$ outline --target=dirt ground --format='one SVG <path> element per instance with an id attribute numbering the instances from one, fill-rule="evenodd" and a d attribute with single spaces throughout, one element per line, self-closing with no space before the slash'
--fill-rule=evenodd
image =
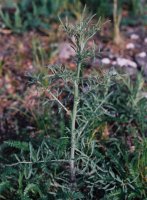
<path id="1" fill-rule="evenodd" d="M 22 35 L 13 34 L 11 31 L 7 30 L 0 31 L 0 141 L 17 137 L 17 133 L 26 129 L 28 133 L 31 133 L 34 126 L 33 121 L 31 118 L 31 108 L 36 104 L 37 94 L 35 87 L 28 84 L 29 80 L 27 76 L 28 73 L 35 73 L 47 65 L 55 63 L 64 63 L 71 67 L 75 67 L 71 58 L 74 54 L 67 40 L 65 35 L 58 33 L 58 25 L 54 25 L 51 31 L 46 33 L 34 31 L 27 32 Z M 109 68 L 113 66 L 119 69 L 123 69 L 127 74 L 134 75 L 141 70 L 146 80 L 147 72 L 147 26 L 133 26 L 135 27 L 126 26 L 122 27 L 123 42 L 123 46 L 117 46 L 112 43 L 112 29 L 111 25 L 107 25 L 101 32 L 95 36 L 96 47 L 96 58 L 87 63 L 87 68 L 98 68 L 102 66 Z"/>

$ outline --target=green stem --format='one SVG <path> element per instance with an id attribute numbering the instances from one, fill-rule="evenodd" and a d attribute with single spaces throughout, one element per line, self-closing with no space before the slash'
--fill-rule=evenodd
<path id="1" fill-rule="evenodd" d="M 77 110 L 79 102 L 79 82 L 81 67 L 81 63 L 80 61 L 77 67 L 77 74 L 76 78 L 74 82 L 74 100 L 72 116 L 71 134 L 71 154 L 70 167 L 71 181 L 74 185 L 76 176 L 75 163 L 75 157 L 76 141 L 76 124 Z"/>
<path id="2" fill-rule="evenodd" d="M 113 13 L 114 27 L 114 40 L 115 44 L 120 45 L 118 44 L 122 43 L 122 40 L 120 32 L 120 28 L 119 25 L 120 27 L 121 17 L 122 17 L 121 12 L 118 11 L 118 0 L 114 0 L 113 3 Z"/>

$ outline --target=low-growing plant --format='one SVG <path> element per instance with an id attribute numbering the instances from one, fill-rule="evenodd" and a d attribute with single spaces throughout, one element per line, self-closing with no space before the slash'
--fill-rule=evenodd
<path id="1" fill-rule="evenodd" d="M 33 28 L 41 30 L 48 29 L 49 29 L 51 22 L 52 21 L 56 21 L 59 13 L 62 13 L 63 15 L 68 12 L 69 13 L 75 17 L 78 17 L 81 10 L 81 6 L 79 1 L 75 0 L 66 0 L 62 1 L 58 0 L 55 1 L 51 0 L 32 0 L 30 3 L 30 0 L 22 0 L 20 1 L 13 1 L 10 3 L 9 1 L 4 4 L 0 9 L 0 16 L 5 25 L 5 27 L 10 28 L 13 32 L 20 33 L 21 33 L 29 29 L 33 29 Z"/>
<path id="2" fill-rule="evenodd" d="M 90 2 L 87 0 L 80 0 L 84 6 L 86 4 L 92 11 L 96 13 L 97 11 L 100 16 L 108 17 L 112 16 L 113 11 L 112 13 L 113 7 L 112 9 L 113 0 L 91 0 Z M 133 15 L 135 15 L 140 13 L 141 14 L 143 10 L 143 8 L 146 3 L 146 1 L 144 0 L 119 0 L 119 6 L 120 4 L 122 8 L 125 4 L 127 6 L 129 10 L 127 10 L 133 13 Z"/>
<path id="3" fill-rule="evenodd" d="M 22 20 L 19 7 L 17 5 L 13 5 L 13 9 L 15 10 L 13 16 L 11 15 L 7 12 L 3 12 L 1 8 L 0 13 L 0 15 L 2 19 L 2 20 L 7 28 L 9 28 L 13 31 L 19 33 L 20 33 L 20 32 L 25 30 L 25 27 Z"/>

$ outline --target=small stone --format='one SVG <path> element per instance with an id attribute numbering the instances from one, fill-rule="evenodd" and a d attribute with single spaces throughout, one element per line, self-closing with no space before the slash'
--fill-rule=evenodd
<path id="1" fill-rule="evenodd" d="M 147 56 L 146 52 L 142 52 L 136 55 L 139 57 L 144 58 Z"/>
<path id="2" fill-rule="evenodd" d="M 132 43 L 128 43 L 126 46 L 126 49 L 134 49 L 135 47 L 136 46 Z"/>
<path id="3" fill-rule="evenodd" d="M 145 37 L 144 42 L 147 43 L 147 38 L 146 39 Z"/>
<path id="4" fill-rule="evenodd" d="M 128 66 L 135 68 L 137 68 L 137 64 L 134 62 L 130 60 L 127 61 Z"/>
<path id="5" fill-rule="evenodd" d="M 140 92 L 140 98 L 147 98 L 147 92 Z"/>
<path id="6" fill-rule="evenodd" d="M 121 67 L 126 66 L 126 59 L 122 58 L 117 58 L 117 64 Z"/>
<path id="7" fill-rule="evenodd" d="M 109 57 L 111 59 L 113 59 L 115 56 L 112 54 L 110 54 Z"/>
<path id="8" fill-rule="evenodd" d="M 129 37 L 134 40 L 140 39 L 139 38 L 139 36 L 137 34 L 133 34 Z"/>
<path id="9" fill-rule="evenodd" d="M 117 58 L 117 64 L 121 67 L 125 66 L 129 66 L 135 68 L 137 68 L 137 64 L 134 62 L 130 60 L 123 58 Z"/>
<path id="10" fill-rule="evenodd" d="M 108 65 L 109 63 L 110 65 L 110 59 L 108 58 L 104 58 L 101 60 L 102 64 Z"/>
<path id="11" fill-rule="evenodd" d="M 117 63 L 118 62 L 114 61 L 113 60 L 112 65 L 116 65 Z"/>

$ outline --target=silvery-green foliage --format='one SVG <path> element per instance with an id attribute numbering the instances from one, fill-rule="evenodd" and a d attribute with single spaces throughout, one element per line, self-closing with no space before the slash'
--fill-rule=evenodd
<path id="1" fill-rule="evenodd" d="M 70 38 L 69 39 L 76 53 L 74 60 L 77 68 L 73 71 L 62 65 L 58 65 L 48 66 L 49 72 L 48 74 L 41 73 L 35 77 L 32 83 L 36 83 L 39 91 L 43 91 L 42 98 L 45 98 L 39 113 L 41 117 L 37 119 L 38 127 L 39 131 L 42 126 L 41 118 L 45 118 L 47 113 L 47 121 L 44 127 L 44 138 L 42 142 L 36 137 L 28 141 L 25 137 L 24 141 L 7 141 L 1 146 L 0 153 L 0 157 L 2 161 L 0 164 L 0 197 L 4 199 L 10 198 L 15 200 L 20 198 L 24 200 L 34 199 L 43 200 L 53 199 L 58 200 L 64 199 L 67 200 L 71 199 L 76 200 L 85 199 L 89 200 L 98 199 L 104 200 L 115 199 L 124 199 L 132 200 L 136 198 L 147 199 L 145 183 L 146 174 L 146 154 L 147 144 L 145 136 L 143 134 L 147 128 L 146 121 L 147 111 L 147 101 L 140 95 L 143 88 L 144 83 L 141 76 L 139 75 L 134 85 L 127 76 L 121 76 L 113 69 L 100 73 L 95 70 L 87 76 L 84 76 L 85 67 L 84 62 L 91 56 L 95 56 L 95 48 L 91 50 L 88 48 L 87 43 L 100 27 L 91 23 L 92 17 L 81 18 L 80 22 L 71 26 L 67 20 L 64 24 L 61 20 L 62 26 Z M 71 155 L 74 155 L 74 178 L 74 183 L 71 184 L 71 160 Z M 131 138 L 135 147 L 132 153 L 126 139 L 129 135 Z M 45 130 L 48 124 L 56 122 L 57 127 L 54 127 L 53 132 L 49 129 Z M 107 130 L 107 138 L 103 138 L 104 131 L 108 126 L 112 126 L 111 130 Z M 1 155 L 5 155 L 5 151 L 12 151 L 8 157 Z M 59 125 L 63 119 L 65 128 Z M 74 149 L 74 154 L 71 154 L 71 149 Z M 71 144 L 71 138 L 74 134 L 73 140 Z M 74 124 L 73 129 L 70 124 Z M 57 115 L 62 117 L 56 118 Z"/>

